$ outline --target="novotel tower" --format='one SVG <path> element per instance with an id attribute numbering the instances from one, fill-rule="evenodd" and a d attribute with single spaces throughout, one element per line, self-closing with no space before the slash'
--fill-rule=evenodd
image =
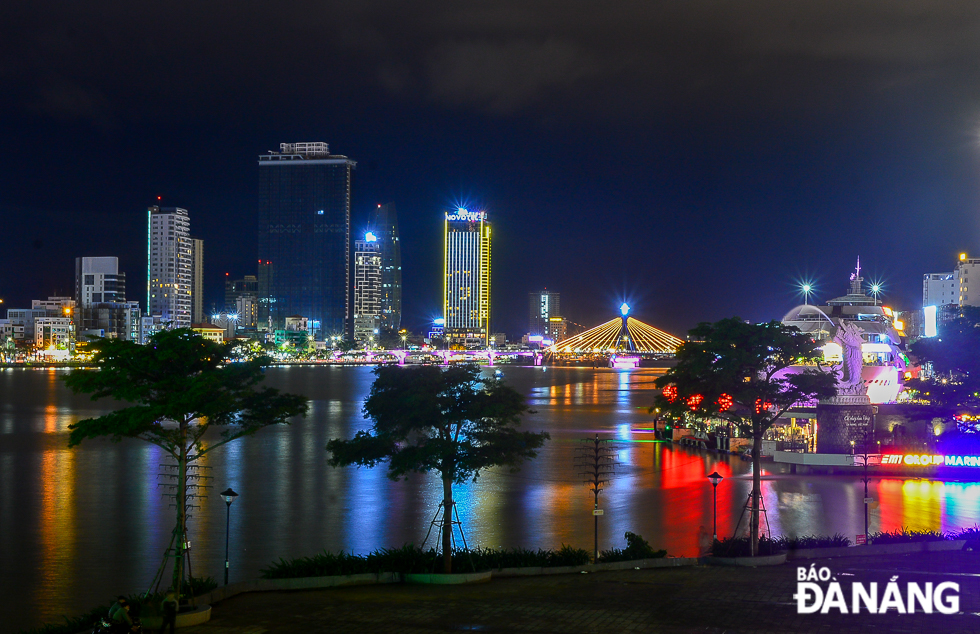
<path id="1" fill-rule="evenodd" d="M 485 211 L 471 211 L 459 207 L 455 212 L 445 214 L 444 255 L 444 301 L 445 337 L 447 345 L 454 348 L 475 348 L 487 346 L 490 331 L 491 255 L 491 227 Z"/>

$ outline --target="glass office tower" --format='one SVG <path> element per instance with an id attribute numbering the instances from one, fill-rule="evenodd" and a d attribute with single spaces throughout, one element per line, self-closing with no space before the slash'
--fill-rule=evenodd
<path id="1" fill-rule="evenodd" d="M 376 236 L 381 255 L 381 279 L 380 284 L 381 300 L 381 326 L 397 331 L 401 328 L 402 308 L 402 274 L 399 232 L 395 205 L 390 203 L 383 205 L 379 204 L 373 213 L 369 226 L 372 233 Z"/>
<path id="2" fill-rule="evenodd" d="M 325 142 L 282 143 L 279 150 L 259 157 L 259 215 L 258 242 L 260 319 L 267 318 L 271 330 L 284 328 L 286 317 L 305 317 L 311 334 L 321 340 L 337 335 L 348 335 L 351 327 L 350 308 L 350 224 L 351 180 L 355 162 L 344 156 L 331 155 Z"/>

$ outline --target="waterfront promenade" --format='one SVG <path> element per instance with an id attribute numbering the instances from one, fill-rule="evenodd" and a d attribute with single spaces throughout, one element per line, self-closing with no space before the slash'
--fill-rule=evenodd
<path id="1" fill-rule="evenodd" d="M 239 595 L 214 606 L 210 623 L 181 630 L 186 634 L 239 634 L 333 632 L 409 633 L 457 632 L 572 632 L 612 634 L 618 632 L 834 632 L 980 632 L 980 552 L 958 551 L 954 552 L 798 561 L 778 566 L 754 568 L 698 566 L 493 580 L 489 583 L 464 586 L 405 585 L 352 587 L 313 591 L 254 593 Z M 877 582 L 882 589 L 893 578 L 904 588 L 910 580 L 918 583 L 952 581 L 960 584 L 960 614 L 839 614 L 798 614 L 795 599 L 797 566 L 828 567 L 841 584 Z"/>

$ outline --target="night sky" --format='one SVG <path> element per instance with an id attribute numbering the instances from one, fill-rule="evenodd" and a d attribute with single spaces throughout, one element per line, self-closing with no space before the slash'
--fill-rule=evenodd
<path id="1" fill-rule="evenodd" d="M 403 251 L 405 325 L 419 331 L 440 311 L 442 213 L 458 204 L 487 210 L 494 225 L 494 329 L 518 338 L 527 328 L 527 292 L 544 288 L 561 292 L 564 315 L 588 327 L 611 318 L 625 297 L 638 317 L 680 335 L 698 322 L 735 315 L 754 320 L 778 319 L 800 300 L 797 284 L 806 277 L 817 285 L 816 301 L 842 295 L 859 254 L 868 280 L 881 280 L 886 302 L 899 310 L 921 306 L 921 274 L 951 270 L 958 252 L 980 253 L 980 4 L 973 2 L 723 2 L 377 2 L 109 2 L 5 2 L 0 10 L 0 220 L 0 297 L 9 308 L 57 293 L 72 294 L 74 257 L 116 255 L 128 277 L 129 298 L 145 301 L 146 206 L 156 203 L 189 209 L 193 236 L 205 239 L 205 305 L 222 300 L 222 278 L 256 273 L 257 156 L 288 141 L 327 141 L 332 152 L 357 160 L 353 198 L 355 233 L 374 204 L 394 202 L 399 212 Z"/>

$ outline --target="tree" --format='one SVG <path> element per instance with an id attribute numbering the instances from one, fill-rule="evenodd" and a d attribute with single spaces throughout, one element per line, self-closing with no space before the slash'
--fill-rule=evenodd
<path id="1" fill-rule="evenodd" d="M 263 377 L 262 368 L 272 360 L 260 356 L 247 361 L 229 363 L 239 343 L 222 344 L 207 340 L 189 329 L 163 330 L 152 336 L 146 346 L 115 339 L 99 339 L 91 345 L 95 352 L 93 360 L 99 371 L 77 370 L 65 376 L 65 384 L 76 393 L 91 393 L 93 400 L 108 397 L 134 404 L 94 419 L 86 419 L 70 425 L 69 447 L 77 446 L 85 439 L 107 436 L 116 441 L 126 438 L 136 438 L 159 446 L 175 460 L 177 468 L 175 505 L 176 513 L 173 589 L 179 594 L 182 581 L 188 492 L 188 467 L 217 447 L 271 425 L 288 422 L 288 418 L 307 413 L 306 399 L 270 388 L 258 389 Z M 204 436 L 212 427 L 223 430 L 219 438 L 205 441 Z"/>
<path id="2" fill-rule="evenodd" d="M 521 416 L 528 408 L 522 395 L 495 378 L 483 378 L 477 365 L 463 365 L 441 369 L 436 366 L 411 367 L 381 366 L 375 370 L 376 379 L 364 404 L 363 413 L 374 422 L 370 431 L 360 431 L 350 440 L 333 439 L 327 445 L 332 466 L 356 465 L 372 467 L 383 462 L 388 462 L 388 477 L 397 480 L 409 473 L 440 472 L 443 486 L 443 514 L 442 543 L 444 572 L 451 573 L 451 522 L 453 507 L 453 485 L 477 479 L 482 469 L 507 465 L 515 471 L 519 462 L 536 457 L 537 451 L 550 436 L 546 433 L 523 432 L 517 429 Z"/>
<path id="3" fill-rule="evenodd" d="M 921 338 L 911 346 L 911 352 L 922 361 L 932 363 L 934 377 L 927 380 L 909 381 L 909 387 L 916 390 L 931 407 L 921 408 L 929 414 L 948 416 L 961 408 L 975 409 L 980 403 L 980 332 L 980 307 L 962 306 L 956 318 L 942 325 L 937 337 Z"/>
<path id="4" fill-rule="evenodd" d="M 764 434 L 786 410 L 796 404 L 836 395 L 836 375 L 814 365 L 797 372 L 784 372 L 791 366 L 817 363 L 817 345 L 810 336 L 776 321 L 760 324 L 748 324 L 736 317 L 713 323 L 702 323 L 690 331 L 691 339 L 678 349 L 676 365 L 655 382 L 664 392 L 656 397 L 655 406 L 667 415 L 679 419 L 693 417 L 711 417 L 732 423 L 753 440 L 753 482 L 750 524 L 752 554 L 757 555 L 759 531 L 759 500 L 761 488 L 761 447 Z"/>

